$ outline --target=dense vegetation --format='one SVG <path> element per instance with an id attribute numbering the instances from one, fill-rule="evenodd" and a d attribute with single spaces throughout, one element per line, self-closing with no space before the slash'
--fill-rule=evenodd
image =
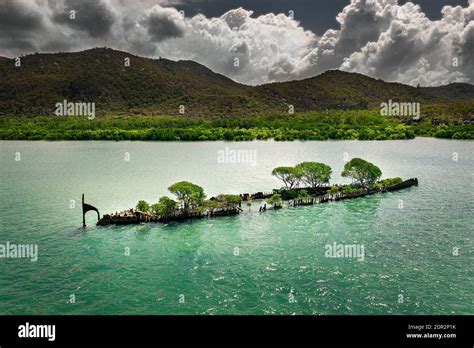
<path id="1" fill-rule="evenodd" d="M 278 178 L 284 186 L 280 189 L 275 189 L 272 195 L 265 200 L 274 209 L 279 209 L 283 207 L 283 201 L 288 201 L 296 199 L 306 199 L 327 193 L 334 195 L 364 193 L 374 189 L 378 190 L 404 182 L 401 178 L 392 178 L 380 180 L 382 172 L 376 165 L 360 158 L 353 158 L 345 164 L 342 176 L 352 179 L 352 183 L 347 185 L 336 185 L 328 186 L 332 170 L 328 164 L 313 162 L 302 162 L 293 167 L 277 167 L 272 171 L 272 175 Z M 177 201 L 163 195 L 156 203 L 151 204 L 143 200 L 138 201 L 135 208 L 136 211 L 162 218 L 190 214 L 211 212 L 224 209 L 240 210 L 244 196 L 250 212 L 252 203 L 251 197 L 232 194 L 220 194 L 216 197 L 208 199 L 202 187 L 187 181 L 181 181 L 171 185 L 168 190 L 177 197 Z M 259 208 L 261 212 L 266 210 L 266 205 Z M 320 190 L 323 185 L 326 190 Z M 308 190 L 313 191 L 310 195 Z"/>
<path id="2" fill-rule="evenodd" d="M 343 172 L 341 174 L 342 177 L 351 178 L 356 186 L 359 186 L 364 188 L 368 188 L 372 186 L 381 178 L 382 172 L 378 167 L 371 163 L 362 159 L 358 158 L 354 158 L 345 164 Z"/>
<path id="3" fill-rule="evenodd" d="M 420 136 L 461 139 L 474 139 L 474 86 L 459 83 L 433 88 L 417 88 L 396 83 L 389 83 L 358 74 L 336 71 L 332 71 L 304 80 L 253 86 L 242 85 L 191 61 L 176 62 L 164 59 L 148 59 L 109 49 L 93 49 L 74 53 L 38 54 L 21 57 L 21 66 L 16 68 L 13 59 L 0 59 L 0 139 L 38 140 L 155 140 L 172 141 L 273 139 L 278 140 L 297 140 L 357 139 L 364 140 L 407 139 Z M 420 121 L 414 121 L 409 117 L 380 117 L 380 105 L 388 100 L 421 103 Z M 63 101 L 95 103 L 95 119 L 89 120 L 85 117 L 58 116 L 54 114 L 55 104 Z M 124 66 L 125 59 L 130 59 L 130 66 Z"/>
<path id="4" fill-rule="evenodd" d="M 282 182 L 283 186 L 280 190 L 274 190 L 275 194 L 267 200 L 267 203 L 277 207 L 281 205 L 281 200 L 303 199 L 309 197 L 309 195 L 306 189 L 315 189 L 324 185 L 329 184 L 330 177 L 332 173 L 331 167 L 327 164 L 315 162 L 304 162 L 292 167 L 286 166 L 274 168 L 271 174 Z M 358 158 L 353 158 L 345 164 L 341 176 L 352 179 L 352 183 L 348 185 L 332 185 L 327 192 L 330 194 L 339 194 L 337 193 L 350 194 L 372 189 L 382 189 L 385 187 L 399 184 L 404 181 L 400 178 L 391 178 L 380 180 L 382 173 L 379 167 L 365 160 Z"/>
<path id="5" fill-rule="evenodd" d="M 205 120 L 178 117 L 150 116 L 96 118 L 92 120 L 82 117 L 48 117 L 44 116 L 34 117 L 0 117 L 0 139 L 9 140 L 118 140 L 165 141 L 203 141 L 228 140 L 241 141 L 274 139 L 278 141 L 307 140 L 347 140 L 351 139 L 368 140 L 410 139 L 419 136 L 460 139 L 474 139 L 474 125 L 453 125 L 409 124 L 402 123 L 399 118 L 388 118 L 380 116 L 376 110 L 369 111 L 353 110 L 329 110 L 331 111 L 300 113 L 293 115 L 276 115 Z"/>
<path id="6" fill-rule="evenodd" d="M 270 205 L 275 209 L 278 209 L 282 207 L 282 195 L 277 193 L 274 194 L 266 200 L 266 203 Z"/>
<path id="7" fill-rule="evenodd" d="M 239 195 L 221 194 L 215 198 L 208 200 L 203 188 L 193 183 L 185 181 L 181 181 L 173 184 L 167 189 L 178 198 L 178 202 L 166 196 L 160 197 L 157 203 L 151 204 L 145 201 L 141 200 L 137 203 L 135 210 L 144 213 L 146 213 L 161 217 L 167 217 L 176 213 L 203 213 L 207 211 L 212 211 L 218 209 L 234 209 L 240 206 L 242 199 Z"/>

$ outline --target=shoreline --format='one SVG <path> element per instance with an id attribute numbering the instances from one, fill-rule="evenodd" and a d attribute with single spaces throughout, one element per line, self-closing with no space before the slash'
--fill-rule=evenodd
<path id="1" fill-rule="evenodd" d="M 430 139 L 452 141 L 472 141 L 474 138 L 459 139 L 453 138 L 443 138 L 432 136 L 415 136 L 414 138 L 398 139 L 337 139 L 315 140 L 302 139 L 284 140 L 275 140 L 274 138 L 262 139 L 238 140 L 225 140 L 227 139 L 205 140 L 138 140 L 126 139 L 122 140 L 102 139 L 57 139 L 53 140 L 49 139 L 0 139 L 0 141 L 13 142 L 44 142 L 49 143 L 72 142 L 93 142 L 116 143 L 124 143 L 128 142 L 137 143 L 195 143 L 214 142 L 237 143 L 266 142 L 279 142 L 277 143 L 292 142 L 345 142 L 349 141 L 360 142 L 380 142 L 387 141 L 391 142 L 400 141 L 412 141 L 418 139 Z"/>
<path id="2" fill-rule="evenodd" d="M 312 140 L 317 141 L 340 140 L 406 140 L 418 137 L 427 137 L 451 139 L 474 139 L 474 122 L 449 115 L 441 115 L 439 120 L 431 115 L 424 116 L 418 121 L 397 117 L 381 116 L 377 110 L 329 110 L 328 112 L 318 111 L 288 115 L 279 114 L 242 117 L 212 118 L 200 118 L 168 116 L 133 116 L 109 118 L 96 118 L 92 120 L 72 116 L 65 118 L 42 116 L 25 117 L 17 116 L 0 116 L 0 140 L 42 140 L 53 141 L 72 140 L 89 141 L 93 140 L 114 141 L 223 141 L 232 141 L 273 140 L 277 141 Z"/>

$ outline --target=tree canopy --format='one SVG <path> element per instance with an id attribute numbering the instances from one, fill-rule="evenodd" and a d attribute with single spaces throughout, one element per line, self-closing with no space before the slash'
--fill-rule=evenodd
<path id="1" fill-rule="evenodd" d="M 136 208 L 136 210 L 140 212 L 146 213 L 150 211 L 150 204 L 147 202 L 143 200 L 141 200 L 137 203 Z"/>
<path id="2" fill-rule="evenodd" d="M 224 207 L 235 207 L 239 205 L 241 203 L 242 199 L 240 195 L 222 194 L 221 194 L 217 196 L 217 201 L 221 203 Z"/>
<path id="3" fill-rule="evenodd" d="M 282 201 L 282 197 L 281 194 L 273 194 L 271 197 L 266 200 L 266 202 L 274 207 L 281 205 Z"/>
<path id="4" fill-rule="evenodd" d="M 184 209 L 188 209 L 192 206 L 197 206 L 201 204 L 205 200 L 206 196 L 202 187 L 199 186 L 190 182 L 185 181 L 181 181 L 174 184 L 167 189 L 172 193 L 177 196 L 178 200 L 183 203 Z"/>
<path id="5" fill-rule="evenodd" d="M 344 169 L 341 174 L 342 177 L 352 178 L 354 184 L 362 187 L 366 188 L 372 185 L 381 178 L 382 172 L 379 167 L 369 162 L 359 158 L 354 158 L 345 164 Z"/>
<path id="6" fill-rule="evenodd" d="M 304 198 L 308 198 L 310 196 L 307 190 L 303 189 L 299 191 L 298 194 L 297 198 L 301 198 L 300 199 Z"/>
<path id="7" fill-rule="evenodd" d="M 170 198 L 166 196 L 164 196 L 159 199 L 158 203 L 152 204 L 151 209 L 155 215 L 162 216 L 167 216 L 171 214 L 175 211 L 177 206 L 177 202 Z"/>
<path id="8" fill-rule="evenodd" d="M 273 169 L 272 174 L 274 176 L 283 182 L 285 188 L 290 190 L 298 186 L 302 176 L 302 172 L 299 168 L 291 167 L 278 167 Z"/>
<path id="9" fill-rule="evenodd" d="M 295 168 L 301 172 L 301 181 L 309 187 L 314 188 L 321 186 L 321 184 L 329 182 L 332 172 L 332 170 L 330 166 L 323 163 L 313 162 L 305 162 L 298 164 Z"/>

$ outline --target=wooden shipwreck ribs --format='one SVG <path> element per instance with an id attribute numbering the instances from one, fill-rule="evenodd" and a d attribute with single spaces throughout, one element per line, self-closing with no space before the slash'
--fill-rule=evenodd
<path id="1" fill-rule="evenodd" d="M 379 189 L 366 190 L 361 192 L 347 193 L 340 192 L 332 194 L 326 194 L 318 198 L 310 198 L 298 200 L 295 200 L 294 205 L 295 206 L 316 204 L 349 199 L 357 198 L 380 193 L 395 191 L 414 186 L 418 185 L 418 178 L 413 178 L 397 184 L 388 186 L 383 188 Z"/>
<path id="2" fill-rule="evenodd" d="M 165 223 L 174 221 L 179 222 L 194 219 L 200 219 L 214 217 L 238 215 L 241 209 L 237 208 L 227 208 L 204 212 L 203 213 L 197 212 L 185 212 L 180 210 L 176 213 L 169 215 L 170 216 L 159 217 L 146 213 L 135 211 L 132 212 L 128 211 L 117 214 L 107 214 L 103 216 L 103 218 L 98 221 L 97 225 L 101 226 L 112 225 L 110 224 L 119 225 L 139 224 L 141 223 L 158 222 Z"/>
<path id="3" fill-rule="evenodd" d="M 146 213 L 131 210 L 115 214 L 106 214 L 97 223 L 98 226 L 114 225 L 124 225 L 157 222 L 166 223 L 175 221 L 177 222 L 190 220 L 224 216 L 230 216 L 237 215 L 243 210 L 238 207 L 231 207 L 202 212 L 188 212 L 181 210 L 167 216 L 159 217 Z M 381 193 L 395 191 L 418 185 L 418 178 L 413 178 L 397 184 L 375 189 L 351 193 L 338 192 L 333 194 L 327 193 L 330 188 L 329 186 L 315 189 L 307 189 L 314 197 L 291 200 L 289 205 L 294 207 L 299 206 L 311 205 L 356 198 Z M 272 195 L 259 192 L 255 194 L 244 194 L 240 196 L 245 200 L 250 197 L 255 200 L 260 199 L 266 199 Z M 98 212 L 94 207 L 90 206 L 94 210 Z"/>
<path id="4" fill-rule="evenodd" d="M 98 221 L 100 221 L 100 214 L 97 208 L 84 202 L 84 194 L 82 194 L 82 205 L 83 223 L 83 228 L 87 227 L 86 226 L 85 220 L 85 216 L 88 211 L 94 211 L 97 213 Z"/>
<path id="5" fill-rule="evenodd" d="M 243 201 L 246 201 L 250 199 L 253 200 L 262 200 L 270 198 L 276 192 L 256 192 L 258 193 L 251 194 L 247 193 L 241 194 L 240 195 Z M 323 186 L 315 188 L 297 188 L 293 190 L 298 191 L 306 190 L 308 194 L 315 196 L 319 196 L 324 194 L 329 190 L 331 189 L 331 186 L 327 185 L 329 186 Z"/>

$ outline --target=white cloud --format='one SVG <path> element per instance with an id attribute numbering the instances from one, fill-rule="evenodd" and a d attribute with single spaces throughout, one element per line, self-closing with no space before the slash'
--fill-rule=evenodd
<path id="1" fill-rule="evenodd" d="M 277 15 L 269 14 L 253 18 L 251 11 L 240 8 L 230 11 L 218 18 L 210 18 L 200 15 L 185 19 L 186 27 L 185 35 L 181 38 L 166 40 L 156 47 L 156 54 L 173 59 L 191 59 L 203 64 L 216 71 L 246 83 L 260 83 L 278 79 L 286 80 L 296 64 L 308 50 L 316 44 L 317 37 L 311 32 L 307 31 L 292 19 L 282 14 Z M 276 71 L 286 71 L 286 73 L 280 74 Z M 238 67 L 235 63 L 238 58 Z"/>
<path id="2" fill-rule="evenodd" d="M 156 42 L 160 42 L 168 39 L 181 37 L 185 34 L 186 26 L 180 13 L 174 8 L 164 8 L 158 5 L 154 5 L 151 9 L 147 10 L 144 17 L 141 22 L 147 29 L 148 34 L 152 41 Z"/>
<path id="3" fill-rule="evenodd" d="M 330 69 L 340 69 L 361 73 L 386 80 L 411 84 L 436 85 L 459 81 L 474 82 L 474 0 L 469 0 L 467 7 L 444 6 L 441 20 L 433 21 L 426 17 L 419 6 L 409 3 L 400 6 L 397 0 L 353 0 L 336 16 L 340 28 L 328 30 L 320 37 L 304 29 L 299 22 L 283 14 L 268 14 L 256 17 L 251 11 L 240 8 L 229 11 L 218 18 L 208 18 L 201 14 L 184 18 L 174 7 L 181 0 L 138 0 L 133 2 L 122 0 L 97 0 L 96 6 L 102 14 L 96 16 L 96 22 L 104 18 L 105 23 L 94 23 L 95 27 L 80 27 L 81 23 L 88 24 L 84 18 L 77 23 L 68 23 L 63 16 L 59 22 L 53 18 L 81 0 L 34 0 L 1 0 L 14 9 L 2 14 L 0 5 L 0 19 L 14 12 L 19 22 L 34 19 L 35 28 L 28 35 L 11 20 L 0 26 L 8 35 L 0 36 L 0 55 L 12 56 L 34 51 L 80 50 L 96 46 L 107 46 L 146 56 L 160 56 L 175 60 L 184 59 L 194 60 L 238 81 L 253 84 L 310 77 Z"/>
<path id="4" fill-rule="evenodd" d="M 402 6 L 392 6 L 390 10 L 392 18 L 387 28 L 381 32 L 376 40 L 369 41 L 361 48 L 345 59 L 340 68 L 349 71 L 357 72 L 391 81 L 396 81 L 409 84 L 438 85 L 454 82 L 472 82 L 472 72 L 474 68 L 472 64 L 472 49 L 474 36 L 472 34 L 473 23 L 472 18 L 474 2 L 467 8 L 445 6 L 442 11 L 443 17 L 438 21 L 432 21 L 423 14 L 418 6 L 408 3 Z"/>

